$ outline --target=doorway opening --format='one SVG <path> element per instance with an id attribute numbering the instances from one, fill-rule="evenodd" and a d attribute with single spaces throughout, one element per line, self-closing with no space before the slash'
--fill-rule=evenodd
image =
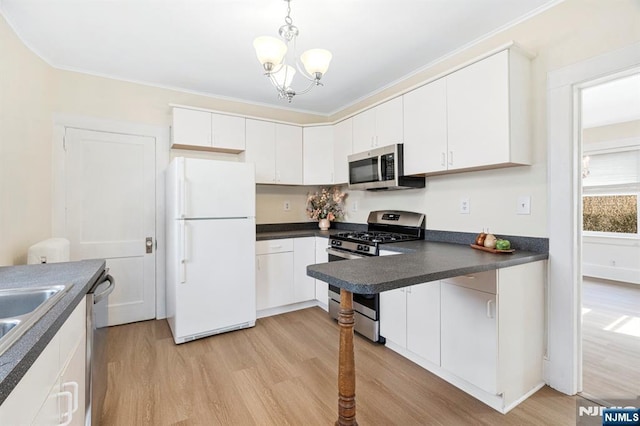
<path id="1" fill-rule="evenodd" d="M 580 388 L 584 397 L 603 404 L 614 404 L 622 400 L 634 400 L 640 393 L 640 369 L 637 361 L 640 357 L 640 208 L 640 68 L 581 85 L 578 96 L 580 119 L 578 154 L 581 158 L 578 185 L 580 216 L 577 232 L 581 243 L 580 249 L 581 275 L 582 383 Z"/>

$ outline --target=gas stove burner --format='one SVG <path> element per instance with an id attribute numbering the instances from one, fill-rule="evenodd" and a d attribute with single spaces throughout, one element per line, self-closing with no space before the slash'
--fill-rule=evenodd
<path id="1" fill-rule="evenodd" d="M 412 239 L 410 236 L 396 233 L 392 233 L 371 231 L 365 232 L 351 232 L 341 233 L 337 234 L 338 237 L 345 238 L 356 241 L 364 242 L 377 243 L 381 243 L 403 241 L 407 240 Z"/>

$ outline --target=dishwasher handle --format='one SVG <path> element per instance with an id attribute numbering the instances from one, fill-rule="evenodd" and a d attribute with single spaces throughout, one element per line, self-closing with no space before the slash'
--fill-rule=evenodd
<path id="1" fill-rule="evenodd" d="M 94 304 L 96 304 L 100 303 L 100 302 L 111 294 L 115 288 L 115 281 L 113 277 L 111 275 L 107 274 L 104 278 L 104 280 L 99 284 L 101 284 L 107 281 L 109 282 L 109 286 L 103 291 L 99 293 L 95 293 L 94 296 Z"/>

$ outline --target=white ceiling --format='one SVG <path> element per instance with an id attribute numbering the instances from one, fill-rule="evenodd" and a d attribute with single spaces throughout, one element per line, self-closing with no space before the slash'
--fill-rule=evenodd
<path id="1" fill-rule="evenodd" d="M 297 109 L 325 115 L 336 111 L 476 40 L 557 4 L 556 0 L 293 0 L 291 17 L 299 29 L 298 52 L 315 47 L 326 48 L 333 53 L 332 64 L 323 80 L 325 86 L 295 98 L 290 106 L 277 98 L 275 91 L 264 77 L 252 46 L 253 39 L 260 35 L 276 35 L 286 13 L 286 3 L 281 0 L 0 0 L 0 10 L 25 44 L 55 67 L 216 96 Z"/>
<path id="2" fill-rule="evenodd" d="M 582 127 L 587 128 L 607 125 L 636 120 L 640 120 L 640 73 L 638 73 L 611 81 L 585 89 L 582 93 Z"/>

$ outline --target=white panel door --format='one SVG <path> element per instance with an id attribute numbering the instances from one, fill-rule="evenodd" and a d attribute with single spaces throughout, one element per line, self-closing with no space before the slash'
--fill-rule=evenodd
<path id="1" fill-rule="evenodd" d="M 303 177 L 302 160 L 303 156 L 302 139 L 302 128 L 298 126 L 280 124 L 276 123 L 276 183 L 280 184 L 299 185 L 303 183 Z"/>
<path id="2" fill-rule="evenodd" d="M 244 162 L 255 163 L 255 171 L 256 183 L 267 183 L 271 184 L 276 183 L 276 166 L 275 123 L 265 121 L 246 119 L 246 148 L 244 154 Z"/>
<path id="3" fill-rule="evenodd" d="M 447 115 L 446 80 L 442 78 L 408 93 L 403 96 L 404 108 L 404 174 L 415 174 L 447 170 Z"/>
<path id="4" fill-rule="evenodd" d="M 448 152 L 448 169 L 455 169 L 501 163 L 509 161 L 509 77 L 508 50 L 495 55 L 464 68 L 447 76 Z"/>
<path id="5" fill-rule="evenodd" d="M 255 320 L 256 309 L 255 292 L 255 219 L 227 219 L 223 220 L 184 220 L 184 253 L 185 265 L 184 282 L 176 283 L 175 334 L 179 336 L 188 336 L 228 327 Z"/>
<path id="6" fill-rule="evenodd" d="M 316 127 L 308 127 L 303 129 L 303 163 L 304 185 L 325 185 L 333 183 L 334 172 L 333 139 L 334 135 L 332 126 L 318 126 Z"/>
<path id="7" fill-rule="evenodd" d="M 109 325 L 119 324 L 155 318 L 155 250 L 146 254 L 146 237 L 155 242 L 155 138 L 67 128 L 65 137 L 66 153 L 65 161 L 66 223 L 66 236 L 70 241 L 71 260 L 106 258 L 106 263 L 117 283 L 114 291 L 109 298 Z"/>
<path id="8" fill-rule="evenodd" d="M 184 202 L 183 218 L 255 217 L 255 187 L 254 168 L 253 164 L 235 162 L 182 158 L 183 173 L 178 172 L 178 180 L 184 180 L 178 185 L 183 187 L 177 191 L 184 191 L 184 200 L 177 203 Z"/>

